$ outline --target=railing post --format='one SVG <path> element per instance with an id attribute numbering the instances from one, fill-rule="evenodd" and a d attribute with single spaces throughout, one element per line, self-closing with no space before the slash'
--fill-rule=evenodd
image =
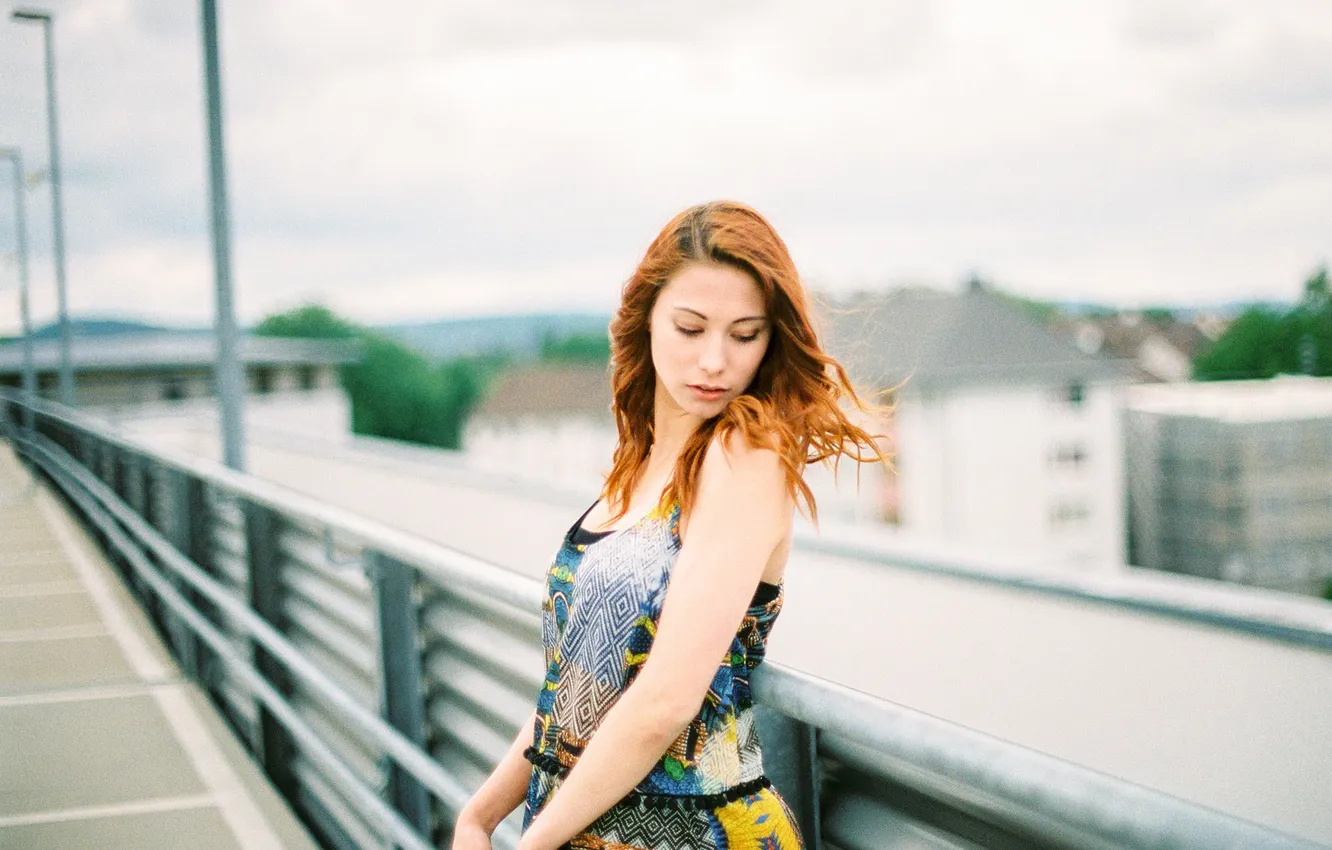
<path id="1" fill-rule="evenodd" d="M 124 460 L 125 494 L 123 498 L 138 516 L 146 518 L 145 514 L 145 505 L 144 482 L 142 472 L 142 457 L 136 452 L 126 452 Z"/>
<path id="2" fill-rule="evenodd" d="M 137 452 L 122 450 L 120 498 L 139 516 L 151 523 L 146 511 L 148 500 L 145 491 L 145 458 Z M 124 570 L 149 617 L 157 623 L 159 628 L 163 626 L 162 609 L 156 596 L 147 585 L 126 563 Z"/>
<path id="3" fill-rule="evenodd" d="M 807 850 L 822 850 L 820 805 L 821 777 L 817 749 L 817 729 L 766 706 L 755 706 L 763 755 L 765 773 L 781 795 L 796 818 Z"/>
<path id="4" fill-rule="evenodd" d="M 108 483 L 117 496 L 123 501 L 128 501 L 126 497 L 126 482 L 125 473 L 127 462 L 127 451 L 119 446 L 112 446 L 110 452 L 110 462 L 109 466 L 110 478 Z"/>
<path id="5" fill-rule="evenodd" d="M 164 507 L 159 528 L 176 549 L 201 568 L 207 569 L 205 558 L 208 529 L 202 482 L 185 472 L 160 468 L 158 474 L 165 475 L 171 498 Z M 170 633 L 177 657 L 185 673 L 195 681 L 203 682 L 205 648 L 193 631 L 177 618 L 171 617 Z M 172 575 L 172 582 L 195 608 L 203 610 L 202 598 L 182 580 Z"/>
<path id="6" fill-rule="evenodd" d="M 119 446 L 107 445 L 106 452 L 107 484 L 115 495 L 122 501 L 133 507 L 133 503 L 129 493 L 129 453 Z M 127 559 L 110 541 L 109 537 L 101 535 L 98 541 L 104 551 L 108 552 L 110 561 L 124 578 L 128 587 L 137 598 L 144 599 L 146 591 L 142 582 L 131 568 Z"/>
<path id="7" fill-rule="evenodd" d="M 252 609 L 280 632 L 287 632 L 283 602 L 284 586 L 281 575 L 281 559 L 278 542 L 281 520 L 275 511 L 247 500 L 243 504 L 251 605 Z M 259 727 L 262 762 L 269 777 L 279 791 L 291 802 L 297 800 L 298 790 L 292 764 L 295 747 L 284 727 L 262 704 L 259 708 Z M 257 669 L 284 697 L 292 694 L 292 683 L 283 665 L 257 644 L 253 650 Z"/>
<path id="8" fill-rule="evenodd" d="M 93 453 L 92 448 L 94 444 L 94 438 L 86 431 L 80 429 L 76 432 L 77 458 L 78 462 L 86 468 L 95 471 L 93 464 Z"/>
<path id="9" fill-rule="evenodd" d="M 154 486 L 155 477 L 154 472 L 156 464 L 152 459 L 142 453 L 136 456 L 136 471 L 139 482 L 140 498 L 141 502 L 140 515 L 151 525 L 161 531 L 163 527 L 163 521 L 162 517 L 164 506 L 160 504 L 159 494 Z"/>
<path id="10" fill-rule="evenodd" d="M 94 438 L 94 445 L 91 466 L 94 475 L 104 483 L 109 483 L 108 462 L 108 447 L 106 442 L 102 437 Z"/>
<path id="11" fill-rule="evenodd" d="M 384 718 L 392 726 L 423 749 L 427 748 L 420 634 L 420 606 L 415 589 L 415 570 L 402 562 L 378 552 L 367 552 L 365 557 L 376 589 L 383 689 L 382 698 Z M 427 791 L 416 778 L 390 759 L 388 791 L 390 802 L 422 836 L 431 836 L 430 799 Z"/>

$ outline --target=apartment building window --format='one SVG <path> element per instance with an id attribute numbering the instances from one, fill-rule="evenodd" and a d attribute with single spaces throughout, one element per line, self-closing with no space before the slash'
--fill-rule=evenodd
<path id="1" fill-rule="evenodd" d="M 1085 398 L 1085 386 L 1080 382 L 1073 382 L 1068 385 L 1066 392 L 1066 401 L 1069 406 L 1075 408 L 1079 408 L 1084 404 Z"/>
<path id="2" fill-rule="evenodd" d="M 312 390 L 317 387 L 318 379 L 317 367 L 306 365 L 299 368 L 298 376 L 299 385 L 302 390 Z"/>
<path id="3" fill-rule="evenodd" d="M 254 370 L 252 374 L 253 386 L 253 391 L 257 394 L 266 394 L 271 392 L 273 388 L 273 374 L 271 369 L 266 367 L 261 367 Z"/>
<path id="4" fill-rule="evenodd" d="M 1057 444 L 1048 451 L 1048 462 L 1051 468 L 1058 470 L 1066 469 L 1071 470 L 1081 469 L 1088 462 L 1088 454 L 1086 448 L 1080 443 L 1075 442 Z"/>
<path id="5" fill-rule="evenodd" d="M 1081 525 L 1087 521 L 1091 514 L 1089 505 L 1084 501 L 1077 499 L 1064 499 L 1056 502 L 1050 507 L 1049 518 L 1050 525 L 1056 529 L 1070 529 Z"/>

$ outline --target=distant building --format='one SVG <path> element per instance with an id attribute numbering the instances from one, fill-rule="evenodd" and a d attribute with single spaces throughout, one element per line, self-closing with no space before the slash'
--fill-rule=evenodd
<path id="1" fill-rule="evenodd" d="M 861 298 L 828 310 L 826 346 L 847 368 L 856 384 L 877 392 L 897 387 L 892 421 L 869 424 L 890 436 L 897 457 L 892 473 L 865 467 L 858 492 L 850 475 L 835 491 L 822 473 L 808 475 L 822 501 L 846 519 L 880 519 L 916 536 L 1026 555 L 1088 568 L 1122 566 L 1126 549 L 1122 424 L 1123 391 L 1132 376 L 1126 362 L 1081 351 L 1072 339 L 1052 331 L 1020 307 L 977 285 L 957 295 L 915 288 Z"/>
<path id="2" fill-rule="evenodd" d="M 71 346 L 76 406 L 115 417 L 211 408 L 215 394 L 216 340 L 211 332 L 146 332 L 73 338 Z M 349 403 L 338 379 L 338 368 L 359 358 L 359 344 L 348 340 L 317 340 L 250 336 L 242 338 L 240 354 L 248 397 L 259 407 L 269 411 L 268 420 L 290 422 L 322 431 L 349 431 Z M 34 355 L 40 397 L 58 398 L 59 348 L 56 339 L 35 340 Z M 21 388 L 23 364 L 23 342 L 10 341 L 0 344 L 0 386 Z"/>
<path id="3" fill-rule="evenodd" d="M 839 307 L 828 318 L 825 340 L 860 385 L 882 389 L 907 381 L 897 395 L 896 413 L 889 421 L 864 423 L 876 433 L 887 433 L 898 454 L 893 475 L 876 466 L 860 467 L 860 488 L 856 487 L 856 463 L 843 462 L 841 483 L 821 467 L 812 467 L 805 476 L 818 499 L 821 517 L 837 522 L 892 524 L 915 534 L 1085 566 L 1122 565 L 1125 559 L 1122 423 L 1122 389 L 1129 379 L 1127 364 L 1080 351 L 1075 344 L 993 293 L 977 290 L 958 295 L 921 291 L 904 291 Z M 616 440 L 608 375 L 604 365 L 539 364 L 514 366 L 495 381 L 465 426 L 464 447 L 471 461 L 484 468 L 549 479 L 595 491 L 608 468 Z"/>
<path id="4" fill-rule="evenodd" d="M 604 472 L 608 471 L 618 434 L 611 411 L 611 392 L 607 365 L 595 363 L 534 363 L 513 366 L 498 376 L 469 417 L 463 436 L 463 449 L 479 467 L 516 475 L 558 481 L 572 488 L 599 489 Z"/>
<path id="5" fill-rule="evenodd" d="M 1197 323 L 1180 321 L 1161 321 L 1148 318 L 1137 312 L 1128 312 L 1110 316 L 1068 319 L 1060 322 L 1054 327 L 1071 335 L 1081 350 L 1090 354 L 1102 354 L 1132 362 L 1135 379 L 1144 382 L 1182 382 L 1192 379 L 1194 358 L 1213 340 Z"/>
<path id="6" fill-rule="evenodd" d="M 1129 397 L 1127 432 L 1132 564 L 1303 594 L 1321 594 L 1332 575 L 1332 379 L 1282 375 L 1275 379 L 1134 387 Z"/>

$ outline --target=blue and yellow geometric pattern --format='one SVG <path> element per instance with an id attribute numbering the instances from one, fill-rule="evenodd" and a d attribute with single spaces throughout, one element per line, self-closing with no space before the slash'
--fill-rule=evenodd
<path id="1" fill-rule="evenodd" d="M 678 505 L 662 506 L 631 527 L 586 544 L 575 543 L 571 528 L 548 570 L 542 620 L 546 673 L 538 698 L 532 745 L 526 753 L 533 764 L 524 821 L 525 827 L 546 803 L 581 755 L 600 722 L 641 669 L 652 647 L 673 565 L 680 550 Z M 763 660 L 768 635 L 782 605 L 781 587 L 761 583 L 694 718 L 636 789 L 568 845 L 579 850 L 692 850 L 706 848 L 794 850 L 801 846 L 797 830 L 783 802 L 764 777 L 750 689 L 750 674 Z"/>

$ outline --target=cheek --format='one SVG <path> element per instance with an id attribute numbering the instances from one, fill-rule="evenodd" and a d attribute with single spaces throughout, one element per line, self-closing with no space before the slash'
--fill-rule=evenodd
<path id="1" fill-rule="evenodd" d="M 678 364 L 681 359 L 681 345 L 669 328 L 652 334 L 650 350 L 653 366 L 658 375 L 664 379 L 671 379 L 678 370 Z"/>
<path id="2" fill-rule="evenodd" d="M 762 363 L 768 346 L 752 345 L 745 347 L 738 361 L 742 368 L 746 384 L 752 381 Z"/>

